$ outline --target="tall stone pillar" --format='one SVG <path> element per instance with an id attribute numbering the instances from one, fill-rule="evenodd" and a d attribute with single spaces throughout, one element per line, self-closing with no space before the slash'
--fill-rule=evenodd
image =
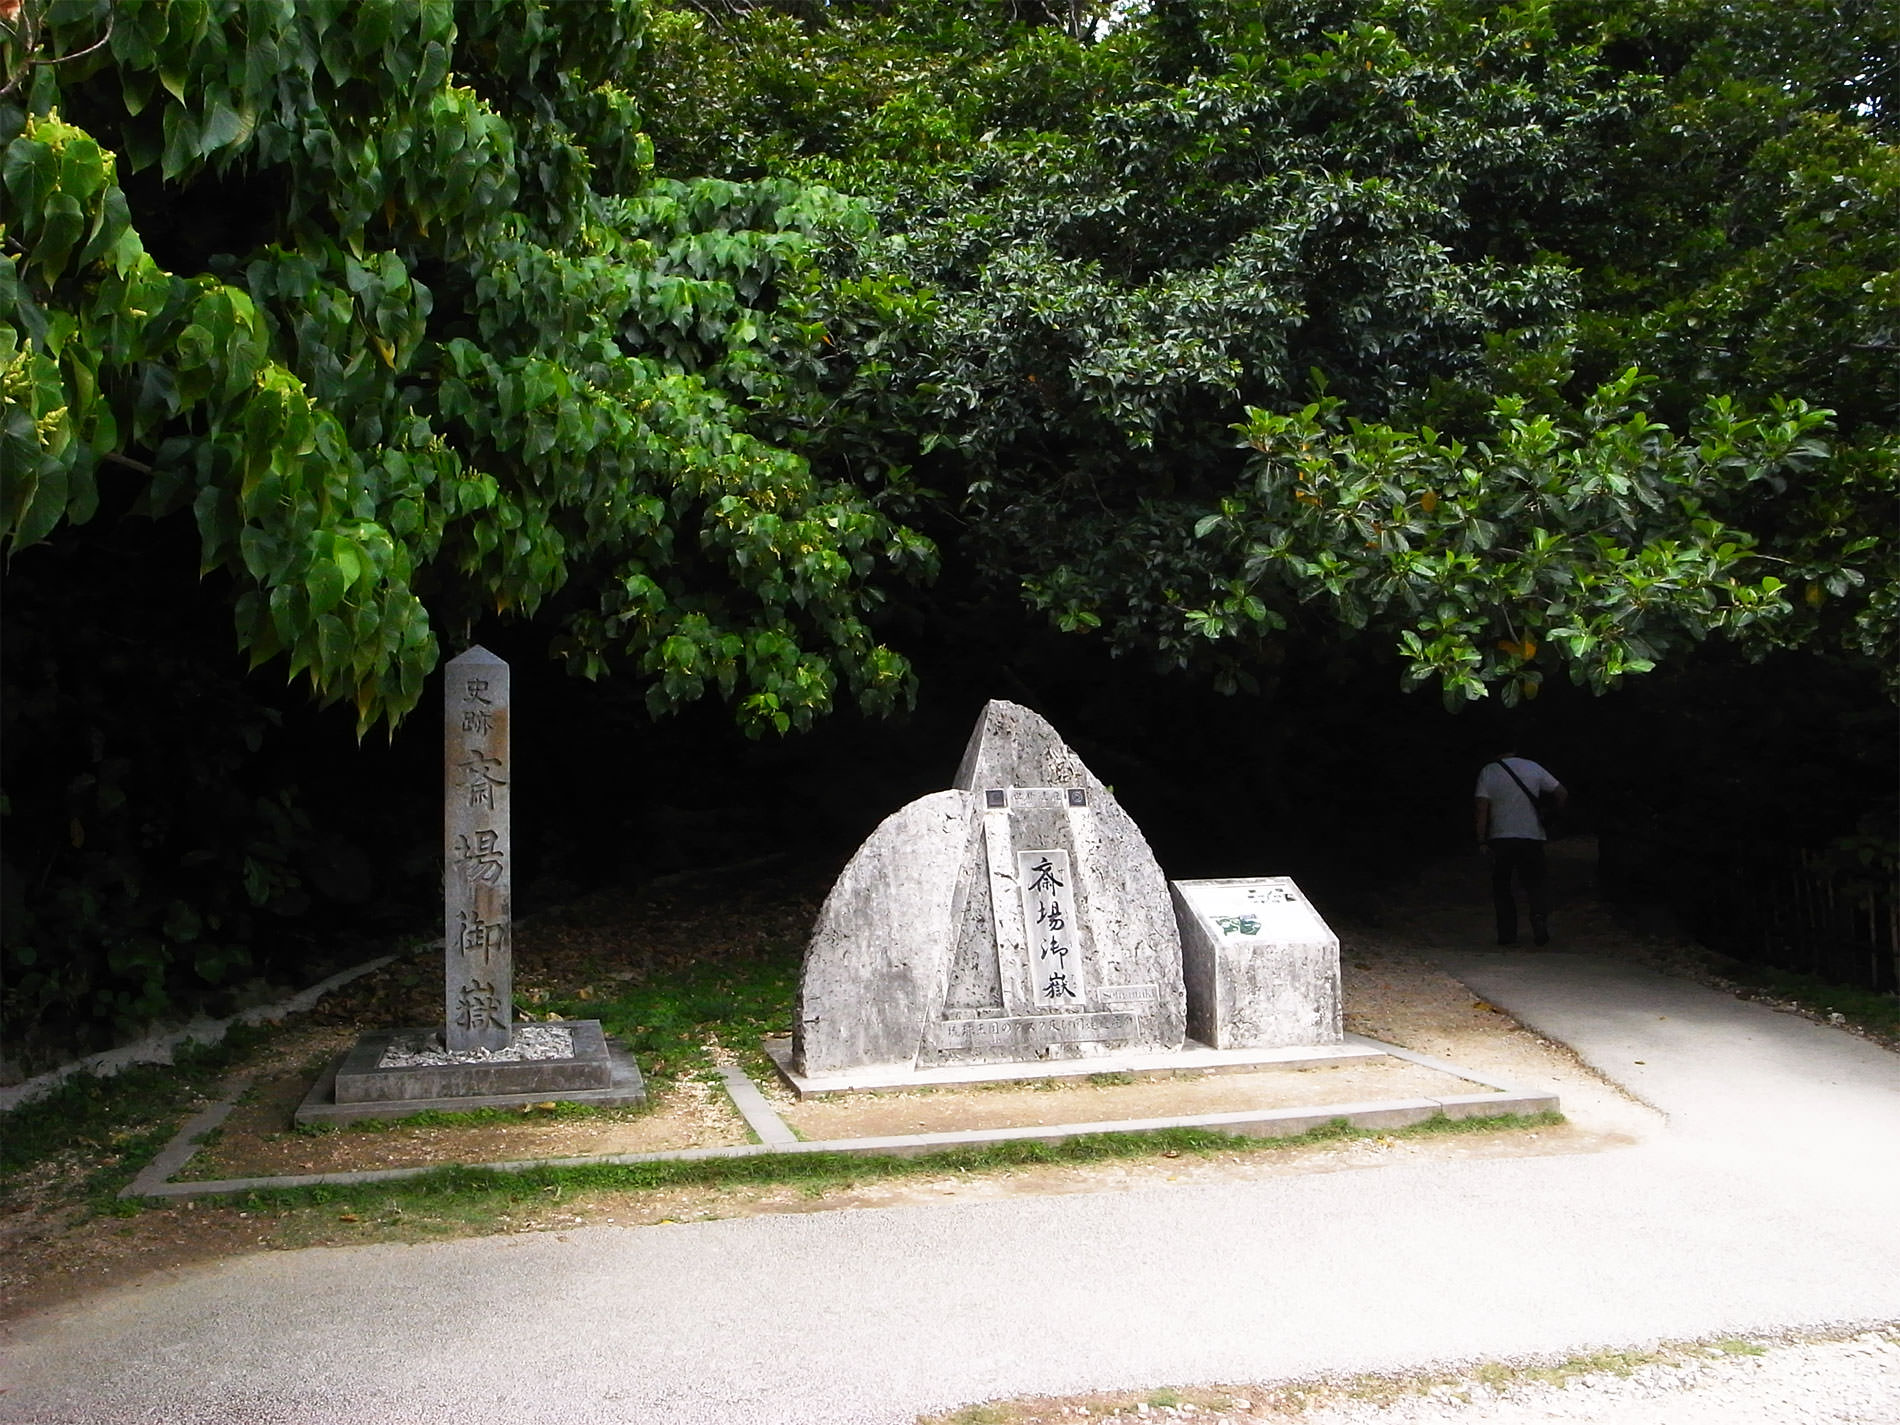
<path id="1" fill-rule="evenodd" d="M 627 1050 L 607 1038 L 598 1019 L 565 1021 L 566 1051 L 526 1033 L 518 1045 L 512 1027 L 510 673 L 505 662 L 478 645 L 445 664 L 444 797 L 445 1016 L 438 1047 L 434 1027 L 367 1032 L 312 1089 L 294 1115 L 298 1124 L 334 1123 L 480 1108 L 521 1108 L 550 1101 L 631 1107 L 646 1101 L 645 1083 Z"/>
<path id="2" fill-rule="evenodd" d="M 478 645 L 445 665 L 445 1046 L 451 1051 L 506 1049 L 511 1044 L 512 990 L 509 684 L 509 665 Z"/>

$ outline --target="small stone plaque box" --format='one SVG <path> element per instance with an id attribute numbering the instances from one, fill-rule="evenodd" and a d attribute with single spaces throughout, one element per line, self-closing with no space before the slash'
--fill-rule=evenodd
<path id="1" fill-rule="evenodd" d="M 1343 1039 L 1338 939 L 1290 877 L 1172 881 L 1171 888 L 1181 933 L 1188 1033 L 1193 1039 L 1216 1049 L 1265 1048 L 1339 1044 Z"/>

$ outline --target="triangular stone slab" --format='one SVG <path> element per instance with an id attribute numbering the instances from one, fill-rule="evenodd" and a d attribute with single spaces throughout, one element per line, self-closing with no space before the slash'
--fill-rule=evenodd
<path id="1" fill-rule="evenodd" d="M 915 801 L 882 823 L 848 864 L 822 908 L 802 971 L 793 1050 L 798 1072 L 815 1075 L 872 1065 L 1020 1062 L 1182 1048 L 1185 1024 L 1180 943 L 1166 880 L 1140 831 L 1108 790 L 1040 716 L 1011 702 L 988 704 L 962 759 L 954 789 Z"/>

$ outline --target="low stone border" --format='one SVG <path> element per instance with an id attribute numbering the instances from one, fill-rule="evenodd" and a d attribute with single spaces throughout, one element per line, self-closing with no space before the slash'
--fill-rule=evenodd
<path id="1" fill-rule="evenodd" d="M 1509 1114 L 1531 1115 L 1560 1109 L 1557 1096 L 1502 1083 L 1443 1060 L 1352 1034 L 1348 1039 L 1363 1050 L 1411 1061 L 1495 1090 L 1491 1093 L 1014 1128 L 982 1129 L 809 1142 L 798 1139 L 743 1070 L 729 1066 L 719 1070 L 734 1104 L 760 1142 L 753 1144 L 632 1154 L 602 1155 L 204 1181 L 171 1182 L 195 1153 L 203 1137 L 225 1120 L 249 1082 L 241 1079 L 225 1086 L 223 1100 L 189 1120 L 163 1151 L 120 1192 L 120 1198 L 180 1199 L 323 1185 L 348 1186 L 419 1178 L 450 1165 L 503 1174 L 551 1167 L 630 1166 L 640 1163 L 823 1153 L 875 1156 L 919 1156 L 948 1149 L 1014 1142 L 1058 1143 L 1083 1136 L 1203 1128 L 1252 1137 L 1292 1137 L 1341 1119 L 1355 1127 L 1373 1130 L 1407 1127 L 1440 1115 L 1454 1119 Z"/>
<path id="2" fill-rule="evenodd" d="M 0 1088 L 0 1114 L 44 1097 L 71 1076 L 88 1073 L 107 1078 L 134 1064 L 173 1062 L 174 1050 L 189 1044 L 216 1045 L 234 1024 L 254 1025 L 310 1010 L 328 993 L 404 957 L 443 948 L 440 938 L 399 952 L 384 955 L 349 967 L 283 1000 L 244 1010 L 224 1020 L 196 1019 L 173 1031 L 148 1035 L 140 1040 L 73 1061 L 14 1085 Z"/>
<path id="3" fill-rule="evenodd" d="M 220 1099 L 189 1119 L 166 1145 L 120 1194 L 121 1198 L 160 1194 L 169 1179 L 182 1170 L 197 1151 L 203 1139 L 223 1124 L 250 1085 L 250 1076 L 244 1076 L 227 1082 L 222 1088 Z"/>
<path id="4" fill-rule="evenodd" d="M 733 1065 L 720 1067 L 719 1072 L 731 1100 L 761 1144 L 778 1148 L 791 1148 L 801 1141 L 772 1107 L 759 1088 L 741 1068 Z"/>

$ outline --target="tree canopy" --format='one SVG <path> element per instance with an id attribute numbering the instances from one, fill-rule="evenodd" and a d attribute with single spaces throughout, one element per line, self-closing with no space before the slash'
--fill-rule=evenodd
<path id="1" fill-rule="evenodd" d="M 1891 19 L 1829 6 L 1157 2 L 1100 11 L 1090 39 L 979 6 L 681 7 L 659 11 L 640 86 L 667 97 L 651 126 L 662 161 L 736 174 L 785 173 L 867 196 L 880 228 L 857 254 L 867 280 L 919 296 L 874 341 L 844 340 L 838 404 L 957 503 L 979 568 L 1071 628 L 1242 683 L 1289 638 L 1376 629 L 1416 682 L 1437 682 L 1451 699 L 1535 693 L 1546 668 L 1603 688 L 1716 630 L 1760 644 L 1823 637 L 1876 656 L 1894 646 L 1892 546 L 1877 548 L 1896 489 L 1892 98 Z"/>
<path id="2" fill-rule="evenodd" d="M 876 490 L 819 479 L 796 453 L 752 435 L 741 402 L 776 375 L 764 352 L 802 340 L 778 300 L 812 281 L 813 248 L 865 225 L 863 210 L 821 188 L 773 179 L 683 181 L 656 176 L 632 96 L 615 81 L 643 34 L 636 4 L 456 6 L 441 0 L 170 4 L 123 0 L 29 0 L 10 19 L 0 130 L 9 216 L 0 286 L 0 358 L 6 390 L 4 532 L 15 554 L 98 511 L 104 483 L 137 479 L 132 508 L 156 516 L 190 508 L 202 539 L 202 566 L 229 578 L 239 641 L 256 663 L 281 657 L 325 698 L 353 698 L 364 724 L 413 706 L 447 629 L 494 610 L 549 618 L 564 656 L 590 676 L 621 657 L 646 676 L 659 709 L 717 689 L 754 725 L 783 728 L 829 707 L 839 678 L 877 708 L 903 695 L 907 667 L 866 629 L 879 577 L 928 567 L 930 547 L 881 511 Z"/>
<path id="3" fill-rule="evenodd" d="M 1548 666 L 1601 688 L 1714 630 L 1764 642 L 1826 635 L 1872 654 L 1893 646 L 1893 581 L 1869 518 L 1895 491 L 1893 22 L 1875 7 L 1684 2 L 1671 7 L 1167 0 L 1136 6 L 755 5 L 152 4 L 134 0 L 21 0 L 6 30 L 5 537 L 19 551 L 98 510 L 103 482 L 126 481 L 140 512 L 193 511 L 206 568 L 229 576 L 240 644 L 375 719 L 413 705 L 442 630 L 497 610 L 547 619 L 560 653 L 590 676 L 627 661 L 663 709 L 717 690 L 756 728 L 784 728 L 830 706 L 839 679 L 875 708 L 904 694 L 907 666 L 865 623 L 891 581 L 932 569 L 931 529 L 1060 624 L 1242 683 L 1294 625 L 1379 630 L 1417 680 L 1457 698 L 1533 693 Z"/>

